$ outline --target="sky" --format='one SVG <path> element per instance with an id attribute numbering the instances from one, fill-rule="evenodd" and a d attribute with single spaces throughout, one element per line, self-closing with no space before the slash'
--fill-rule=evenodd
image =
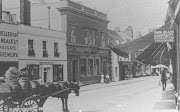
<path id="1" fill-rule="evenodd" d="M 143 35 L 147 34 L 149 31 L 149 30 L 158 28 L 163 25 L 164 25 L 164 21 L 166 16 L 168 5 L 168 1 L 170 0 L 73 0 L 75 1 L 79 1 L 83 2 L 83 5 L 86 5 L 90 7 L 108 14 L 108 20 L 110 20 L 110 23 L 108 24 L 108 28 L 112 30 L 115 28 L 113 27 L 120 27 L 121 31 L 125 30 L 126 27 L 131 26 L 133 27 L 134 33 L 139 32 Z"/>
<path id="2" fill-rule="evenodd" d="M 158 28 L 164 25 L 164 21 L 166 16 L 168 5 L 168 1 L 170 0 L 72 0 L 78 2 L 82 2 L 83 5 L 87 6 L 102 12 L 107 13 L 108 17 L 108 19 L 110 22 L 108 25 L 108 29 L 114 30 L 114 27 L 120 27 L 120 28 L 122 31 L 129 26 L 132 26 L 134 31 L 134 37 L 138 31 L 139 32 L 143 35 L 147 34 L 149 31 L 150 30 Z M 52 2 L 56 2 L 61 0 L 30 0 L 32 2 L 39 1 Z M 9 3 L 13 4 L 12 0 L 3 0 L 4 3 Z"/>

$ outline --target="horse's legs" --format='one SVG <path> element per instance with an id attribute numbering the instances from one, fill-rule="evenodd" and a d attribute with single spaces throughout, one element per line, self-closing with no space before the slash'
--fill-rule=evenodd
<path id="1" fill-rule="evenodd" d="M 39 112 L 43 112 L 43 106 L 45 102 L 47 99 L 48 98 L 42 98 L 41 100 L 40 98 L 39 105 Z"/>
<path id="2" fill-rule="evenodd" d="M 65 100 L 66 111 L 69 112 L 68 107 L 68 97 L 66 97 Z"/>
<path id="3" fill-rule="evenodd" d="M 62 102 L 63 112 L 65 111 L 65 105 L 64 98 L 61 98 Z"/>

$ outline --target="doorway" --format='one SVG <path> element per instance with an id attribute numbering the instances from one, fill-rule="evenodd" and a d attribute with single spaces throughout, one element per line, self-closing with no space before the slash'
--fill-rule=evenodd
<path id="1" fill-rule="evenodd" d="M 73 60 L 72 63 L 72 80 L 73 82 L 77 82 L 77 76 L 78 78 L 77 73 L 78 69 L 77 60 Z"/>
<path id="2" fill-rule="evenodd" d="M 50 73 L 49 75 L 50 71 L 50 68 L 43 68 L 43 78 L 42 76 L 43 80 L 43 83 L 51 81 L 50 80 L 50 76 L 49 78 Z"/>

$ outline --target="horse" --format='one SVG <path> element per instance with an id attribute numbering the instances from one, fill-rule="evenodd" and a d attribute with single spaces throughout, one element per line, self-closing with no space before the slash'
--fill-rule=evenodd
<path id="1" fill-rule="evenodd" d="M 61 98 L 62 102 L 63 112 L 69 112 L 68 105 L 68 96 L 73 90 L 77 97 L 78 95 L 79 97 L 79 92 L 80 86 L 79 88 L 79 83 L 77 83 L 64 81 L 62 82 L 47 82 L 43 84 L 40 85 L 40 91 L 39 89 L 40 95 L 41 97 L 42 95 L 42 98 L 40 98 L 39 105 L 40 109 L 42 109 L 45 102 L 49 96 L 55 97 L 57 98 Z M 47 97 L 43 97 L 44 96 L 48 96 Z"/>

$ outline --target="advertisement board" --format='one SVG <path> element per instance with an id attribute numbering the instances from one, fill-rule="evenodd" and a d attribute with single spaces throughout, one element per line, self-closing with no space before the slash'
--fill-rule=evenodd
<path id="1" fill-rule="evenodd" d="M 17 27 L 16 25 L 6 24 L 1 24 L 0 27 L 0 61 L 18 61 L 18 36 Z"/>
<path id="2" fill-rule="evenodd" d="M 154 31 L 154 41 L 157 42 L 174 42 L 174 30 L 158 30 Z"/>

